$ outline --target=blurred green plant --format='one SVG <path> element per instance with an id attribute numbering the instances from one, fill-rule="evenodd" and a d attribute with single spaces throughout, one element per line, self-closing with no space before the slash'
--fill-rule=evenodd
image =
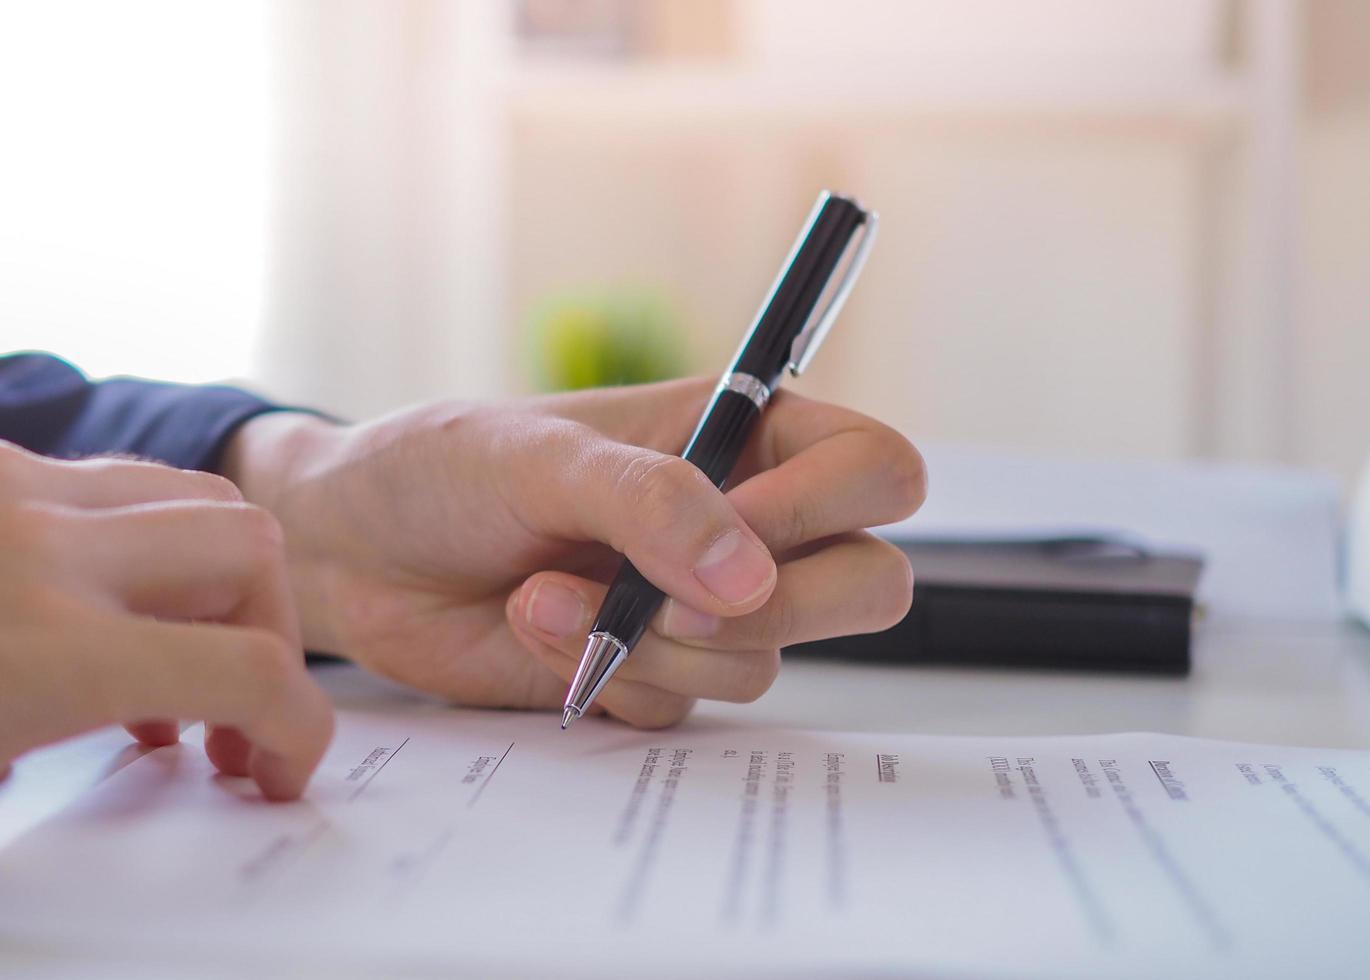
<path id="1" fill-rule="evenodd" d="M 687 369 L 683 331 L 669 303 L 662 297 L 642 291 L 619 291 L 596 294 L 554 296 L 539 304 L 530 319 L 531 361 L 537 387 L 548 392 L 650 382 L 681 376 Z"/>

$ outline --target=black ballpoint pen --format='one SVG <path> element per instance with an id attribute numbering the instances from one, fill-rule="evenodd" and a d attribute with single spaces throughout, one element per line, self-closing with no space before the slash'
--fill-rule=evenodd
<path id="1" fill-rule="evenodd" d="M 787 369 L 797 377 L 807 366 L 832 325 L 866 259 L 874 238 L 878 218 L 853 200 L 822 192 L 731 365 L 727 369 L 682 455 L 704 472 L 715 485 L 722 489 L 744 447 L 750 433 Z M 562 729 L 581 716 L 632 651 L 665 598 L 626 558 L 607 593 L 587 639 L 587 646 L 565 700 Z M 833 278 L 846 257 L 847 261 L 841 279 Z M 848 258 L 853 240 L 858 242 Z"/>

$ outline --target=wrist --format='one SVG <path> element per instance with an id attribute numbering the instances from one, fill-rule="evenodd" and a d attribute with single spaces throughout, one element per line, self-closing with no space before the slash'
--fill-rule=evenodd
<path id="1" fill-rule="evenodd" d="M 318 497 L 307 488 L 311 481 L 334 463 L 349 428 L 308 412 L 280 411 L 258 415 L 242 425 L 232 436 L 221 459 L 220 473 L 237 485 L 246 501 L 266 509 L 278 519 L 284 532 L 288 572 L 305 648 L 319 652 L 343 653 L 329 616 L 336 562 L 319 540 L 328 537 L 317 527 Z"/>
<path id="2" fill-rule="evenodd" d="M 246 501 L 277 512 L 282 495 L 319 465 L 341 438 L 342 426 L 314 414 L 296 411 L 275 411 L 258 415 L 240 426 L 230 439 L 221 458 L 220 473 L 238 486 Z"/>

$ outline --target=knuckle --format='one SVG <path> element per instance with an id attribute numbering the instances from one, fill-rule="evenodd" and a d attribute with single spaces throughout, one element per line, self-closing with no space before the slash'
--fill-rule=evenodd
<path id="1" fill-rule="evenodd" d="M 240 503 L 233 507 L 240 542 L 257 564 L 265 565 L 275 563 L 281 555 L 284 536 L 279 520 L 270 512 L 258 506 Z"/>
<path id="2" fill-rule="evenodd" d="M 788 644 L 794 636 L 797 623 L 797 609 L 793 600 L 788 596 L 777 591 L 765 605 L 761 631 L 757 638 L 760 643 L 781 646 Z"/>
<path id="3" fill-rule="evenodd" d="M 754 702 L 769 690 L 777 677 L 781 666 L 781 657 L 779 649 L 769 649 L 740 655 L 743 666 L 738 692 L 739 701 L 747 703 Z"/>
<path id="4" fill-rule="evenodd" d="M 265 630 L 248 630 L 243 633 L 238 651 L 248 673 L 270 700 L 279 700 L 290 686 L 299 669 L 298 657 L 289 643 L 280 636 Z"/>
<path id="5" fill-rule="evenodd" d="M 927 477 L 926 466 L 922 456 L 909 440 L 895 430 L 885 427 L 881 435 L 883 445 L 881 454 L 885 462 L 885 478 L 892 492 L 895 510 L 901 519 L 914 513 L 927 498 Z"/>
<path id="6" fill-rule="evenodd" d="M 786 523 L 784 540 L 797 544 L 807 543 L 817 536 L 816 530 L 821 524 L 817 517 L 817 506 L 811 496 L 800 488 L 796 487 L 789 498 L 786 508 L 783 512 Z"/>
<path id="7" fill-rule="evenodd" d="M 199 471 L 182 471 L 189 487 L 193 488 L 195 495 L 211 500 L 232 503 L 243 502 L 243 496 L 237 485 L 227 478 L 217 474 Z"/>
<path id="8" fill-rule="evenodd" d="M 243 500 L 237 487 L 229 480 L 216 474 L 193 470 L 184 470 L 154 461 L 112 454 L 88 458 L 67 464 L 76 468 L 86 476 L 98 481 L 109 481 L 136 491 L 140 489 L 155 496 L 224 502 L 235 502 Z"/>
<path id="9" fill-rule="evenodd" d="M 625 467 L 620 483 L 626 498 L 653 522 L 674 520 L 698 506 L 701 490 L 712 487 L 699 469 L 680 457 L 644 453 L 633 457 Z"/>
<path id="10" fill-rule="evenodd" d="M 63 462 L 59 464 L 94 480 L 109 480 L 117 477 L 120 472 L 131 470 L 141 469 L 145 466 L 152 465 L 113 456 L 98 456 Z"/>
<path id="11" fill-rule="evenodd" d="M 98 456 L 59 464 L 69 468 L 74 477 L 80 481 L 80 486 L 87 488 L 100 486 L 125 490 L 143 486 L 146 482 L 145 477 L 157 477 L 157 470 L 166 470 L 171 473 L 170 468 L 153 463 L 114 456 Z"/>

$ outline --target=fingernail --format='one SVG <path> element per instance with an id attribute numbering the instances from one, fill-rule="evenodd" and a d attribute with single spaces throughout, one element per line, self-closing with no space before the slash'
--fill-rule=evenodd
<path id="1" fill-rule="evenodd" d="M 662 629 L 664 635 L 675 638 L 690 639 L 704 638 L 713 635 L 719 626 L 719 617 L 701 612 L 674 600 L 668 600 L 663 614 Z"/>
<path id="2" fill-rule="evenodd" d="M 694 569 L 695 576 L 715 597 L 728 604 L 740 604 L 755 597 L 769 587 L 775 575 L 775 567 L 769 555 L 739 530 L 734 529 L 721 536 L 704 554 Z"/>
<path id="3" fill-rule="evenodd" d="M 536 588 L 528 603 L 526 617 L 528 622 L 533 628 L 553 636 L 562 637 L 573 635 L 581 630 L 586 610 L 579 596 L 573 591 L 554 582 L 542 581 Z"/>

